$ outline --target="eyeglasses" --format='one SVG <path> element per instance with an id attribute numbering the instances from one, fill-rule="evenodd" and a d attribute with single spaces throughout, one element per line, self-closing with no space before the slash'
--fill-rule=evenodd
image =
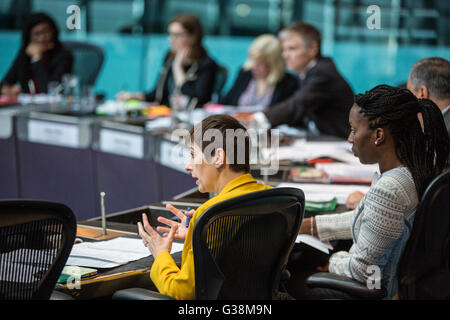
<path id="1" fill-rule="evenodd" d="M 170 38 L 174 38 L 178 39 L 186 36 L 186 32 L 173 33 L 169 32 L 168 34 Z"/>
<path id="2" fill-rule="evenodd" d="M 49 30 L 43 30 L 45 31 L 35 32 L 31 33 L 31 38 L 33 39 L 44 38 L 48 39 L 52 37 L 53 35 L 53 31 Z"/>

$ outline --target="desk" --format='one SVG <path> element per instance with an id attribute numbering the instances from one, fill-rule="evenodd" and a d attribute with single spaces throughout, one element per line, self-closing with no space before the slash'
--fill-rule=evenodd
<path id="1" fill-rule="evenodd" d="M 71 296 L 76 299 L 83 300 L 91 299 L 108 298 L 118 290 L 134 287 L 144 288 L 156 290 L 150 278 L 150 271 L 154 258 L 149 252 L 149 256 L 143 258 L 114 268 L 106 269 L 98 269 L 98 274 L 94 277 L 81 280 L 78 284 L 57 284 L 55 289 L 63 292 Z M 133 233 L 129 230 L 137 229 L 137 227 L 129 224 L 113 222 L 108 224 L 108 235 L 113 237 L 118 236 L 124 236 L 134 238 L 139 238 L 138 233 Z M 89 228 L 93 229 L 95 234 L 101 227 L 101 223 L 95 221 L 89 222 L 80 222 L 78 228 L 77 236 L 81 238 L 87 234 Z M 182 252 L 171 254 L 178 266 L 181 264 L 181 260 Z M 84 238 L 85 241 L 92 241 L 91 239 Z"/>
<path id="2" fill-rule="evenodd" d="M 98 269 L 98 276 L 80 281 L 80 287 L 71 289 L 66 285 L 57 284 L 56 288 L 72 296 L 77 299 L 90 299 L 107 298 L 111 296 L 115 291 L 133 287 L 148 288 L 146 289 L 156 290 L 150 278 L 150 270 L 154 259 L 152 255 L 146 257 L 111 269 Z M 153 227 L 160 225 L 155 219 L 159 216 L 164 216 L 168 218 L 174 217 L 172 213 L 165 208 L 165 203 L 171 203 L 181 209 L 186 209 L 187 207 L 196 208 L 208 199 L 208 195 L 200 193 L 194 188 L 169 200 L 120 212 L 107 215 L 107 220 L 108 236 L 123 236 L 135 238 L 139 238 L 136 222 L 141 220 L 141 215 L 143 211 L 149 216 L 149 220 Z M 101 222 L 99 218 L 92 219 L 78 222 L 78 231 L 77 236 L 82 238 L 87 236 L 100 235 L 101 231 Z M 171 254 L 178 266 L 181 264 L 181 258 L 182 252 Z M 345 207 L 341 205 L 333 213 L 345 211 Z M 306 212 L 304 217 L 311 216 L 312 212 Z M 96 241 L 94 240 L 84 238 L 88 241 Z"/>
<path id="3" fill-rule="evenodd" d="M 96 196 L 102 192 L 106 193 L 105 203 L 107 212 L 116 212 L 130 208 L 156 202 L 161 199 L 158 164 L 153 159 L 155 144 L 151 135 L 144 131 L 143 127 L 104 120 L 96 123 L 93 127 L 93 142 L 92 146 L 94 157 L 97 186 L 96 187 Z"/>
<path id="4" fill-rule="evenodd" d="M 16 144 L 15 126 L 14 117 L 19 111 L 19 107 L 14 107 L 10 108 L 5 108 L 0 110 L 0 175 L 1 179 L 0 188 L 0 195 L 6 198 L 19 198 L 18 170 L 16 154 L 17 153 Z"/>
<path id="5" fill-rule="evenodd" d="M 42 199 L 64 203 L 72 209 L 79 221 L 100 215 L 98 201 L 95 196 L 95 178 L 93 154 L 90 148 L 91 140 L 91 126 L 94 120 L 92 117 L 72 117 L 65 115 L 32 111 L 28 113 L 22 113 L 17 116 L 18 140 L 17 139 L 18 157 L 17 161 L 20 171 L 19 180 L 21 191 L 21 197 L 25 198 Z"/>
<path id="6" fill-rule="evenodd" d="M 77 299 L 83 300 L 87 299 L 108 298 L 118 290 L 134 287 L 146 288 L 156 290 L 150 278 L 150 270 L 155 257 L 150 255 L 146 257 L 111 269 L 98 269 L 98 275 L 92 278 L 81 280 L 78 287 L 57 284 L 56 289 L 68 294 Z M 169 201 L 181 209 L 185 209 L 189 206 L 193 208 L 196 208 L 208 199 L 208 195 L 199 193 L 195 188 L 166 201 L 111 214 L 107 215 L 107 227 L 109 236 L 123 236 L 135 238 L 139 238 L 136 222 L 141 220 L 141 215 L 144 211 L 149 218 L 150 224 L 154 227 L 161 224 L 157 222 L 156 217 L 161 216 L 169 218 L 174 218 L 173 214 L 165 208 L 165 203 Z M 101 222 L 99 218 L 92 219 L 78 222 L 77 236 L 88 241 L 93 241 L 93 235 L 100 235 L 101 231 Z M 181 266 L 181 260 L 182 252 L 171 254 L 176 264 Z"/>

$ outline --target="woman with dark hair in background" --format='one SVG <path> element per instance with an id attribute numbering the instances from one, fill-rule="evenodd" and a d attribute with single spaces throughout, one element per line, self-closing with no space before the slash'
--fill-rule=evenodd
<path id="1" fill-rule="evenodd" d="M 70 52 L 63 47 L 58 38 L 58 30 L 54 21 L 47 15 L 43 13 L 34 13 L 29 18 L 25 24 L 22 34 L 22 44 L 18 54 L 9 70 L 1 83 L 1 94 L 13 97 L 16 96 L 21 92 L 28 93 L 46 93 L 47 89 L 48 83 L 54 81 L 61 82 L 63 74 L 70 74 L 72 70 L 73 58 Z"/>
<path id="2" fill-rule="evenodd" d="M 213 92 L 216 73 L 217 69 L 217 64 L 208 55 L 202 44 L 203 32 L 200 21 L 196 16 L 189 14 L 181 14 L 172 19 L 168 27 L 171 48 L 166 57 L 155 88 L 152 92 L 146 94 L 142 93 L 133 94 L 126 92 L 119 93 L 116 97 L 120 100 L 138 99 L 164 105 L 171 106 L 177 98 L 182 96 L 186 97 L 183 108 L 190 103 L 201 106 L 210 100 Z"/>
<path id="3" fill-rule="evenodd" d="M 303 220 L 300 233 L 317 235 L 321 241 L 331 240 L 352 239 L 353 243 L 349 251 L 338 251 L 330 257 L 327 268 L 330 272 L 346 276 L 365 284 L 372 275 L 375 267 L 379 268 L 381 286 L 387 288 L 388 298 L 394 298 L 398 289 L 397 270 L 400 258 L 410 235 L 418 204 L 429 183 L 447 167 L 450 149 L 450 141 L 440 109 L 429 99 L 417 99 L 410 91 L 385 85 L 380 85 L 363 94 L 356 95 L 349 117 L 351 131 L 348 140 L 352 145 L 352 150 L 363 164 L 379 164 L 380 175 L 374 177 L 371 187 L 355 210 L 339 214 L 321 215 Z M 300 273 L 289 286 L 296 298 L 337 298 L 345 294 L 322 288 L 306 289 L 302 282 L 309 275 Z"/>

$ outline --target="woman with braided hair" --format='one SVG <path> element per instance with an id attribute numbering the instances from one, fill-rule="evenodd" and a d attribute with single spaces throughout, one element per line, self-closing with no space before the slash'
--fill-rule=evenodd
<path id="1" fill-rule="evenodd" d="M 330 257 L 328 265 L 329 272 L 346 276 L 365 284 L 377 281 L 387 289 L 388 298 L 393 298 L 397 292 L 397 268 L 402 253 L 410 234 L 418 204 L 428 184 L 448 166 L 450 147 L 450 141 L 440 109 L 432 101 L 425 99 L 417 99 L 410 91 L 386 85 L 380 85 L 365 93 L 356 95 L 355 102 L 350 111 L 349 118 L 351 129 L 348 140 L 352 145 L 352 151 L 364 165 L 378 163 L 380 174 L 375 176 L 370 189 L 355 210 L 340 214 L 322 215 L 303 220 L 300 233 L 317 235 L 321 240 L 353 239 L 353 244 L 349 251 L 339 251 Z M 300 298 L 321 298 L 343 296 L 330 289 L 304 289 Z M 374 279 L 376 269 L 379 275 L 378 279 Z"/>

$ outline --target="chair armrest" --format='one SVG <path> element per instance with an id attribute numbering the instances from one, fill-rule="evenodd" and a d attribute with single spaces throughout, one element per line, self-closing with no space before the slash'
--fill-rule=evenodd
<path id="1" fill-rule="evenodd" d="M 326 288 L 340 291 L 348 294 L 357 299 L 361 299 L 380 300 L 386 296 L 386 292 L 385 288 L 377 289 L 370 289 L 365 285 L 350 278 L 332 273 L 326 272 L 316 273 L 307 278 L 306 283 L 308 287 L 315 288 Z"/>
<path id="2" fill-rule="evenodd" d="M 143 288 L 131 288 L 127 289 L 121 290 L 115 292 L 112 297 L 113 300 L 175 300 L 175 299 L 169 296 L 161 294 L 155 291 L 148 290 Z"/>

